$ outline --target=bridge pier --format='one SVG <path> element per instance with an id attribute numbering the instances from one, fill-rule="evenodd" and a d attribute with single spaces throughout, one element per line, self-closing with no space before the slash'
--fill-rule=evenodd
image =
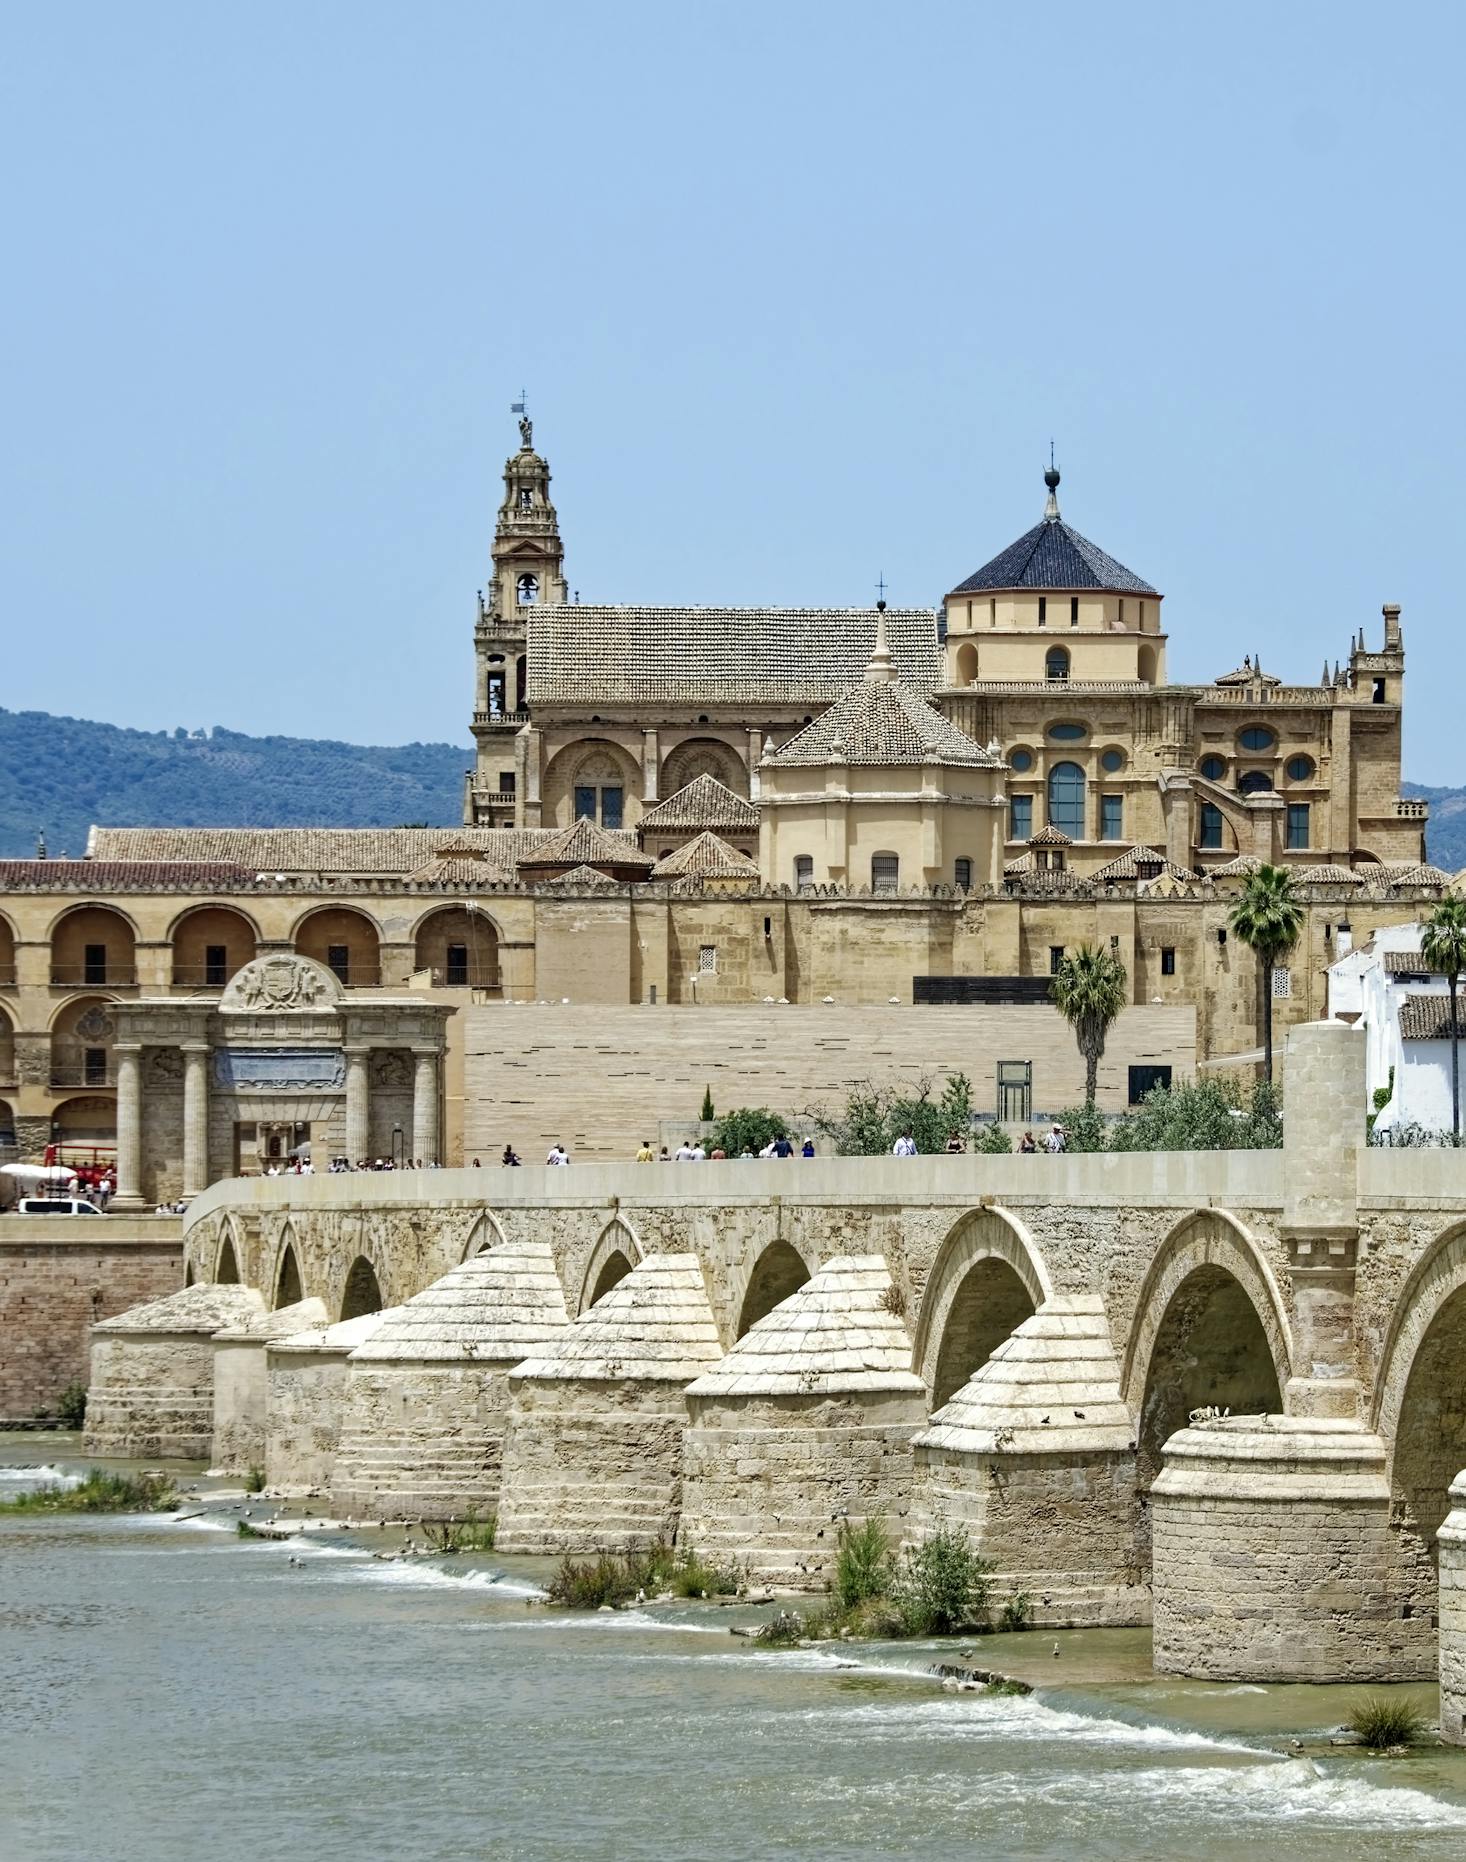
<path id="1" fill-rule="evenodd" d="M 1444 1741 L 1466 1745 L 1466 1472 L 1457 1475 L 1450 1489 L 1451 1511 L 1438 1532 L 1440 1729 Z"/>
<path id="2" fill-rule="evenodd" d="M 211 1466 L 222 1472 L 243 1474 L 255 1468 L 265 1469 L 269 1386 L 267 1352 L 270 1342 L 328 1322 L 324 1302 L 313 1298 L 232 1323 L 213 1335 L 213 1434 Z"/>
<path id="3" fill-rule="evenodd" d="M 267 1412 L 265 1458 L 266 1488 L 283 1497 L 303 1497 L 331 1491 L 349 1370 L 349 1353 L 374 1333 L 395 1308 L 271 1340 L 267 1346 Z"/>
<path id="4" fill-rule="evenodd" d="M 266 1306 L 259 1290 L 236 1284 L 193 1285 L 165 1298 L 132 1309 L 92 1328 L 91 1380 L 83 1446 L 86 1454 L 120 1458 L 169 1458 L 207 1460 L 212 1451 L 214 1408 L 214 1336 L 221 1328 L 263 1316 Z"/>

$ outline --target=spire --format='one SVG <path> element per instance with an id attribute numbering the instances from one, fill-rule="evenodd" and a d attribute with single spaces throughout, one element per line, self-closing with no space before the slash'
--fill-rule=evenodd
<path id="1" fill-rule="evenodd" d="M 1330 686 L 1330 671 L 1327 658 L 1323 665 L 1323 671 L 1321 681 L 1321 686 L 1326 687 Z"/>
<path id="2" fill-rule="evenodd" d="M 1060 516 L 1057 495 L 1057 489 L 1061 481 L 1061 476 L 1054 462 L 1054 446 L 1051 440 L 1050 451 L 1050 465 L 1043 475 L 1048 492 L 1043 514 L 1045 522 L 1059 522 Z"/>
<path id="3" fill-rule="evenodd" d="M 883 598 L 877 602 L 877 621 L 875 645 L 864 676 L 866 684 L 888 683 L 895 680 L 898 675 L 887 641 L 885 617 L 886 604 Z"/>

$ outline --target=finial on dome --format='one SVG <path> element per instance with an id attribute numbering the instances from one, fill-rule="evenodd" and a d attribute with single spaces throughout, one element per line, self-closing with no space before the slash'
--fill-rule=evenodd
<path id="1" fill-rule="evenodd" d="M 1050 464 L 1044 475 L 1044 483 L 1049 491 L 1044 510 L 1045 521 L 1058 521 L 1060 516 L 1056 493 L 1061 480 L 1061 475 L 1054 462 L 1054 445 L 1051 439 L 1050 450 Z"/>
<path id="2" fill-rule="evenodd" d="M 897 678 L 897 670 L 888 646 L 885 620 L 886 604 L 883 598 L 877 602 L 877 623 L 874 647 L 864 675 L 865 682 L 872 684 L 891 682 Z"/>

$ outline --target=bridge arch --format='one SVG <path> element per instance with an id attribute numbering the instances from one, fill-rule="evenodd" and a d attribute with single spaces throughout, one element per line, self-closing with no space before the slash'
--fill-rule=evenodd
<path id="1" fill-rule="evenodd" d="M 497 1218 L 488 1210 L 483 1210 L 476 1218 L 470 1227 L 461 1258 L 465 1261 L 473 1256 L 489 1250 L 504 1243 L 506 1238 Z"/>
<path id="2" fill-rule="evenodd" d="M 1162 1243 L 1143 1280 L 1122 1368 L 1121 1391 L 1137 1423 L 1137 1485 L 1145 1493 L 1159 1473 L 1163 1443 L 1184 1425 L 1192 1409 L 1212 1404 L 1239 1413 L 1280 1413 L 1292 1366 L 1292 1338 L 1279 1286 L 1254 1237 L 1240 1221 L 1225 1210 L 1196 1210 L 1181 1220 Z"/>
<path id="3" fill-rule="evenodd" d="M 995 1205 L 967 1212 L 953 1226 L 939 1248 L 922 1299 L 915 1333 L 913 1363 L 932 1393 L 933 1409 L 942 1407 L 1006 1338 L 1055 1291 L 1043 1260 L 1026 1226 L 1012 1212 Z"/>
<path id="4" fill-rule="evenodd" d="M 293 1228 L 288 1220 L 283 1226 L 276 1246 L 274 1271 L 270 1281 L 274 1291 L 271 1301 L 272 1310 L 276 1310 L 299 1303 L 304 1297 L 299 1257 Z"/>
<path id="5" fill-rule="evenodd" d="M 344 1286 L 340 1314 L 342 1321 L 381 1311 L 385 1305 L 376 1268 L 365 1254 L 356 1256 L 347 1274 Z"/>
<path id="6" fill-rule="evenodd" d="M 626 1277 L 643 1258 L 643 1251 L 634 1230 L 618 1215 L 607 1223 L 595 1243 L 583 1278 L 577 1310 L 577 1317 L 593 1306 Z"/>
<path id="7" fill-rule="evenodd" d="M 222 1225 L 216 1248 L 212 1281 L 216 1284 L 239 1284 L 241 1280 L 240 1265 L 240 1251 L 236 1229 L 232 1220 L 227 1215 Z"/>
<path id="8" fill-rule="evenodd" d="M 787 1241 L 777 1240 L 766 1246 L 753 1264 L 739 1304 L 735 1338 L 741 1338 L 759 1321 L 790 1296 L 811 1277 L 810 1267 L 801 1254 Z"/>

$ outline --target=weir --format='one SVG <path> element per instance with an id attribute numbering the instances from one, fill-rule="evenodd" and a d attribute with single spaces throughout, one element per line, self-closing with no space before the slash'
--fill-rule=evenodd
<path id="1" fill-rule="evenodd" d="M 506 1546 L 589 1552 L 669 1535 L 789 1588 L 822 1586 L 843 1524 L 879 1513 L 908 1539 L 955 1518 L 994 1566 L 998 1596 L 1026 1595 L 1046 1623 L 1155 1623 L 1158 1665 L 1205 1678 L 1396 1679 L 1435 1662 L 1437 1613 L 1454 1607 L 1462 1495 L 1446 1491 L 1466 1461 L 1466 1371 L 1455 1343 L 1466 1312 L 1466 1155 L 1364 1147 L 1363 1036 L 1335 1022 L 1291 1031 L 1284 1151 L 868 1159 L 349 1175 L 215 1184 L 191 1206 L 183 1240 L 188 1273 L 237 1303 L 213 1328 L 296 1294 L 344 1317 L 395 1300 L 403 1309 L 347 1348 L 334 1328 L 268 1342 L 267 1465 L 289 1483 L 325 1487 L 344 1512 L 436 1517 L 498 1507 Z M 132 1315 L 96 1329 L 100 1398 L 111 1453 L 156 1452 L 156 1404 L 116 1361 Z M 133 1318 L 134 1331 L 202 1373 L 203 1308 L 187 1333 Z M 295 1350 L 318 1372 L 305 1405 L 286 1399 Z"/>

